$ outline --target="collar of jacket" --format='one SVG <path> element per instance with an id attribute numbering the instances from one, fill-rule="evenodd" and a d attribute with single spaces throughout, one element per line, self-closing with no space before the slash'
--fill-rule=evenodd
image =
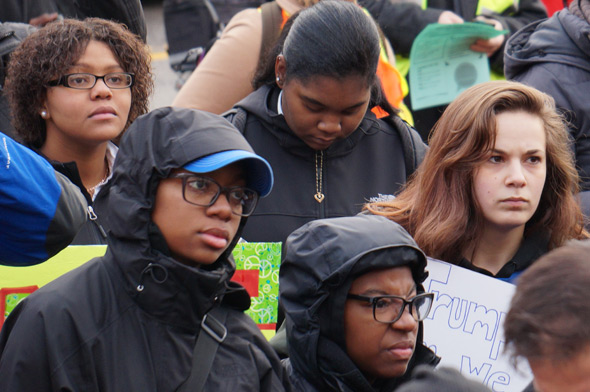
<path id="1" fill-rule="evenodd" d="M 49 159 L 39 151 L 34 150 L 39 154 L 45 158 L 52 166 L 54 170 L 62 174 L 68 178 L 72 183 L 78 187 L 84 196 L 88 204 L 92 206 L 92 198 L 88 193 L 82 182 L 77 165 L 75 161 L 67 162 L 62 162 L 54 160 Z"/>
<path id="2" fill-rule="evenodd" d="M 509 278 L 515 273 L 523 271 L 531 265 L 541 256 L 548 252 L 550 236 L 548 232 L 535 232 L 525 236 L 515 255 L 494 275 L 488 270 L 475 266 L 468 260 L 462 257 L 456 264 L 461 267 L 497 278 Z"/>
<path id="3" fill-rule="evenodd" d="M 290 129 L 285 120 L 283 115 L 279 115 L 276 110 L 276 103 L 281 90 L 276 86 L 264 85 L 235 105 L 238 106 L 257 117 L 264 129 L 273 135 L 277 140 L 280 146 L 288 150 L 293 154 L 313 160 L 316 152 L 306 144 Z M 324 150 L 325 156 L 330 157 L 345 155 L 351 152 L 360 141 L 366 136 L 379 131 L 383 125 L 369 109 L 365 115 L 358 128 L 350 135 L 347 138 L 335 141 L 330 147 Z"/>
<path id="4" fill-rule="evenodd" d="M 143 311 L 165 323 L 194 330 L 199 324 L 204 314 L 208 312 L 212 307 L 221 302 L 227 290 L 227 284 L 235 269 L 233 261 L 227 258 L 217 261 L 215 269 L 207 270 L 203 268 L 191 267 L 180 263 L 161 252 L 148 248 L 142 243 L 130 243 L 126 241 L 110 237 L 107 251 L 104 262 L 116 265 L 117 269 L 109 268 L 115 272 L 127 295 L 132 298 Z"/>
<path id="5" fill-rule="evenodd" d="M 68 178 L 72 183 L 78 187 L 84 196 L 89 206 L 93 204 L 92 196 L 88 192 L 86 188 L 83 184 L 75 161 L 67 162 L 62 162 L 55 160 L 51 160 L 38 149 L 28 146 L 28 147 L 32 149 L 38 154 L 43 157 L 52 165 L 55 170 Z M 109 165 L 109 172 L 112 176 L 112 168 L 118 148 L 114 143 L 110 142 L 107 148 L 108 159 Z"/>

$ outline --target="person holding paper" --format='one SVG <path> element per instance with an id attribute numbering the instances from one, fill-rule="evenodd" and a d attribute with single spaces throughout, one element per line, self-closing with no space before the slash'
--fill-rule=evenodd
<path id="1" fill-rule="evenodd" d="M 0 334 L 0 391 L 7 391 L 254 391 L 289 391 L 288 379 L 278 357 L 251 318 L 242 312 L 250 306 L 250 297 L 242 286 L 229 280 L 236 270 L 231 254 L 247 219 L 257 205 L 258 197 L 269 194 L 273 183 L 272 170 L 266 161 L 255 154 L 238 130 L 220 116 L 188 109 L 160 108 L 138 118 L 122 138 L 111 180 L 99 195 L 95 203 L 102 205 L 111 228 L 106 256 L 92 260 L 42 287 L 21 301 L 7 319 Z"/>
<path id="2" fill-rule="evenodd" d="M 383 217 L 367 214 L 360 214 L 355 216 L 317 220 L 304 225 L 289 236 L 286 245 L 285 257 L 280 270 L 280 298 L 286 313 L 286 329 L 290 355 L 286 362 L 294 390 L 310 392 L 351 391 L 361 392 L 392 391 L 410 379 L 412 370 L 419 365 L 436 366 L 440 359 L 423 344 L 423 320 L 428 316 L 435 294 L 425 292 L 422 283 L 427 276 L 425 255 L 406 231 L 399 225 Z"/>
<path id="3" fill-rule="evenodd" d="M 506 350 L 512 354 L 514 359 L 523 358 L 527 360 L 534 375 L 534 379 L 525 392 L 586 392 L 590 390 L 590 301 L 586 301 L 590 279 L 590 264 L 588 258 L 589 244 L 585 241 L 579 241 L 552 251 L 542 257 L 520 277 L 504 323 Z"/>
<path id="4" fill-rule="evenodd" d="M 540 91 L 516 82 L 495 81 L 480 84 L 465 90 L 449 106 L 433 130 L 429 151 L 415 175 L 400 194 L 392 201 L 367 204 L 366 208 L 373 213 L 386 216 L 405 227 L 428 256 L 483 273 L 511 281 L 548 250 L 561 246 L 568 240 L 585 238 L 587 234 L 583 228 L 584 219 L 575 197 L 578 187 L 578 177 L 569 148 L 568 134 L 562 118 L 556 111 L 553 99 Z"/>
<path id="5" fill-rule="evenodd" d="M 410 69 L 410 64 L 408 59 L 413 42 L 421 31 L 429 24 L 434 23 L 451 24 L 476 21 L 491 24 L 496 30 L 509 30 L 508 34 L 495 37 L 488 40 L 474 40 L 471 50 L 484 53 L 489 57 L 493 77 L 497 78 L 503 76 L 503 56 L 506 40 L 520 29 L 532 22 L 547 18 L 547 14 L 544 4 L 539 0 L 496 1 L 484 0 L 428 0 L 422 2 L 422 7 L 414 2 L 402 3 L 391 6 L 389 0 L 361 0 L 360 3 L 365 6 L 375 18 L 383 31 L 390 41 L 397 55 L 397 67 L 405 77 Z M 445 106 L 413 111 L 415 126 L 426 141 L 434 123 L 440 118 Z"/>

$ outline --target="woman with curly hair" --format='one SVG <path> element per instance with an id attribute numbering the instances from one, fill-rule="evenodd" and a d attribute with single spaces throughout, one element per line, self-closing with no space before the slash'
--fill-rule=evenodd
<path id="1" fill-rule="evenodd" d="M 516 82 L 497 81 L 479 84 L 465 91 L 450 104 L 433 130 L 429 150 L 423 162 L 401 193 L 391 201 L 368 204 L 366 208 L 373 213 L 386 216 L 405 227 L 427 255 L 489 275 L 511 281 L 543 254 L 549 250 L 563 245 L 566 240 L 584 238 L 587 234 L 583 228 L 583 217 L 575 197 L 578 190 L 578 177 L 569 148 L 567 131 L 562 119 L 556 112 L 553 99 L 540 91 Z"/>
<path id="2" fill-rule="evenodd" d="M 15 131 L 23 143 L 32 148 L 51 162 L 55 169 L 65 175 L 81 189 L 89 204 L 88 212 L 90 221 L 84 225 L 74 240 L 73 244 L 87 244 L 106 243 L 106 234 L 91 205 L 99 190 L 110 178 L 117 148 L 112 141 L 117 140 L 133 120 L 148 110 L 148 99 L 153 87 L 149 53 L 145 44 L 121 24 L 96 18 L 89 18 L 82 21 L 68 19 L 49 24 L 25 39 L 19 48 L 13 52 L 7 73 L 6 92 L 11 107 Z"/>

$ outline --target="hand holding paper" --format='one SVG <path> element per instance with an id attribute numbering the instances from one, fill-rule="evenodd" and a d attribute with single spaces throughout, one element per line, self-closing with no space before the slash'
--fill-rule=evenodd
<path id="1" fill-rule="evenodd" d="M 413 110 L 417 110 L 446 104 L 450 102 L 463 90 L 476 84 L 490 80 L 489 63 L 486 55 L 488 50 L 496 46 L 497 42 L 491 40 L 497 37 L 503 41 L 503 36 L 508 31 L 498 30 L 493 26 L 485 23 L 466 22 L 455 24 L 432 24 L 427 26 L 418 36 L 415 40 L 410 53 L 410 93 Z M 471 47 L 477 39 L 481 41 L 488 41 L 485 53 L 473 51 Z"/>
<path id="2" fill-rule="evenodd" d="M 447 10 L 442 12 L 439 16 L 438 23 L 441 24 L 450 24 L 463 23 L 464 21 L 460 16 L 450 11 Z"/>
<path id="3" fill-rule="evenodd" d="M 501 48 L 505 40 L 505 35 L 499 35 L 492 38 L 486 39 L 477 39 L 469 48 L 474 51 L 486 53 L 488 57 L 492 56 L 493 54 Z M 499 21 L 481 16 L 478 16 L 476 19 L 485 23 L 492 25 L 496 30 L 501 31 L 503 30 L 503 26 Z"/>

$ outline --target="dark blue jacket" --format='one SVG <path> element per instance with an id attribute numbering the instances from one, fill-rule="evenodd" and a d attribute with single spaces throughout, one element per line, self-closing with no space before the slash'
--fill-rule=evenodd
<path id="1" fill-rule="evenodd" d="M 534 87 L 552 96 L 556 100 L 556 105 L 565 115 L 570 122 L 570 133 L 574 141 L 575 158 L 583 190 L 590 190 L 590 102 L 588 95 L 590 88 L 590 23 L 572 14 L 568 9 L 564 9 L 546 20 L 533 23 L 521 30 L 507 42 L 505 56 L 505 73 L 507 78 L 521 82 Z"/>

